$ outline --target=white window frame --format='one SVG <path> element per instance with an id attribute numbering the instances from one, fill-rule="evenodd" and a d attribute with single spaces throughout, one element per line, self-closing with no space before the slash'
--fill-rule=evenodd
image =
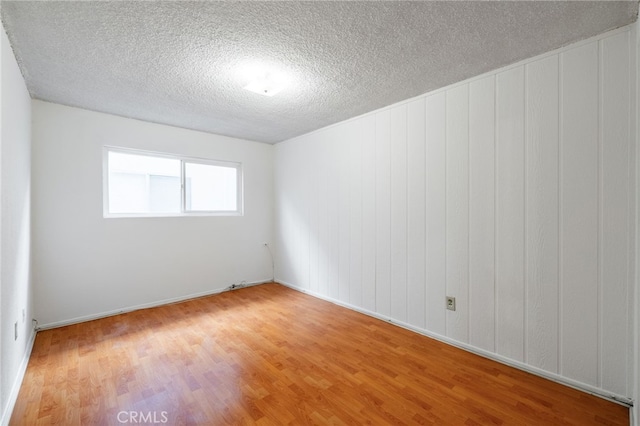
<path id="1" fill-rule="evenodd" d="M 244 212 L 243 205 L 243 176 L 242 163 L 229 161 L 204 158 L 191 157 L 174 154 L 111 146 L 103 146 L 103 218 L 134 218 L 181 217 L 204 216 L 243 216 Z M 111 152 L 171 159 L 180 161 L 180 211 L 168 213 L 110 213 L 109 208 L 109 153 Z M 188 163 L 227 167 L 236 169 L 236 175 L 237 179 L 236 186 L 236 210 L 232 211 L 199 211 L 186 210 L 185 177 L 185 165 Z"/>

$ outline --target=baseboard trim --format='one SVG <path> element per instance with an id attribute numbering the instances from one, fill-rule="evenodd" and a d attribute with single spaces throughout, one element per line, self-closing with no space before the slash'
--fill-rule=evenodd
<path id="1" fill-rule="evenodd" d="M 242 288 L 273 282 L 270 278 L 269 279 L 247 282 L 240 284 L 235 284 L 235 288 L 228 287 L 220 288 L 208 291 L 190 294 L 173 298 L 165 299 L 148 303 L 136 305 L 89 315 L 38 325 L 37 330 L 44 330 L 56 328 L 80 323 L 99 319 L 139 310 L 152 308 L 170 304 L 183 302 L 189 300 L 213 295 L 228 291 L 233 291 Z"/>
<path id="2" fill-rule="evenodd" d="M 18 372 L 11 390 L 5 410 L 2 414 L 2 417 L 0 421 L 0 425 L 4 426 L 8 426 L 12 414 L 15 407 L 21 386 L 25 376 L 28 364 L 34 344 L 37 332 L 37 331 L 33 329 L 27 345 L 27 347 L 19 367 Z"/>
<path id="3" fill-rule="evenodd" d="M 593 386 L 583 383 L 552 373 L 537 368 L 470 345 L 397 320 L 321 294 L 319 293 L 296 286 L 283 280 L 275 279 L 275 282 L 299 292 L 306 294 L 384 321 L 434 339 L 447 344 L 512 367 L 584 392 L 610 401 L 629 408 L 634 406 L 633 399 L 620 395 L 615 394 Z"/>

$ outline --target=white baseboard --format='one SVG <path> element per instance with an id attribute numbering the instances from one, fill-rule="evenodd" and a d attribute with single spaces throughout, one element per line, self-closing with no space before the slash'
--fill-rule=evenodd
<path id="1" fill-rule="evenodd" d="M 275 278 L 275 282 L 292 289 L 335 304 L 364 314 L 412 331 L 475 354 L 538 376 L 619 404 L 628 407 L 634 407 L 634 400 L 625 396 L 615 394 L 593 386 L 583 383 L 552 373 L 543 370 L 500 355 L 450 338 L 394 319 L 330 297 L 302 288 L 281 280 Z"/>
<path id="2" fill-rule="evenodd" d="M 174 298 L 160 300 L 148 303 L 131 306 L 109 311 L 58 321 L 38 325 L 38 330 L 43 330 L 61 327 L 98 319 L 117 315 L 142 309 L 152 308 L 174 303 L 178 303 L 192 299 L 218 294 L 223 292 L 271 282 L 273 282 L 272 278 L 262 280 L 245 282 L 241 285 L 236 284 L 235 289 L 230 288 L 231 286 L 198 293 L 194 293 Z"/>
<path id="3" fill-rule="evenodd" d="M 0 425 L 4 426 L 8 426 L 9 422 L 17 401 L 18 396 L 26 371 L 37 333 L 36 330 L 32 330 L 31 335 L 27 344 L 27 347 L 20 365 L 8 399 L 8 401 L 0 421 Z"/>

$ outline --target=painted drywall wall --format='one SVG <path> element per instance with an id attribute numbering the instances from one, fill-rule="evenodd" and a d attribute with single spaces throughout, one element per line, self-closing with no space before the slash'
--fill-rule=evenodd
<path id="1" fill-rule="evenodd" d="M 3 27 L 0 32 L 1 44 L 1 87 L 0 192 L 1 196 L 0 221 L 0 313 L 2 326 L 0 332 L 0 398 L 2 423 L 7 422 L 21 382 L 34 335 L 32 324 L 32 291 L 30 269 L 30 191 L 31 100 Z M 17 324 L 18 339 L 14 338 L 14 325 Z"/>
<path id="2" fill-rule="evenodd" d="M 484 353 L 586 388 L 626 398 L 632 397 L 632 343 L 635 212 L 634 144 L 635 108 L 632 100 L 635 39 L 634 28 L 625 28 L 276 145 L 275 160 L 277 269 L 276 280 Z M 456 311 L 445 310 L 445 294 L 456 297 Z"/>
<path id="3" fill-rule="evenodd" d="M 124 309 L 213 292 L 244 281 L 251 282 L 270 280 L 272 275 L 269 254 L 263 243 L 270 242 L 273 220 L 272 146 L 140 121 L 39 101 L 33 101 L 33 271 L 36 317 L 41 325 L 47 326 L 89 318 Z M 179 154 L 187 156 L 241 162 L 244 176 L 244 216 L 224 217 L 103 218 L 102 159 L 105 145 Z"/>

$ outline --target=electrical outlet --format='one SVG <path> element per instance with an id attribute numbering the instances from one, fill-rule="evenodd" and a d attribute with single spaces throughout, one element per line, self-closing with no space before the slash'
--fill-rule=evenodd
<path id="1" fill-rule="evenodd" d="M 17 340 L 18 336 L 18 324 L 17 320 L 14 324 L 14 340 Z"/>
<path id="2" fill-rule="evenodd" d="M 455 301 L 455 297 L 446 296 L 446 309 L 449 310 L 454 311 L 456 310 Z"/>

